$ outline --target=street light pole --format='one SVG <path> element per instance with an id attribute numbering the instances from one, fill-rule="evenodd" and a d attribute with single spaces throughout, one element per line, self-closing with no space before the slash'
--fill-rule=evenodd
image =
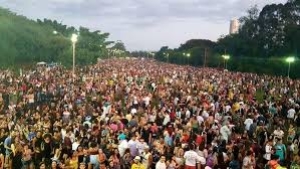
<path id="1" fill-rule="evenodd" d="M 75 77 L 75 55 L 76 47 L 76 43 L 78 39 L 77 40 L 78 36 L 79 35 L 73 34 L 72 33 L 71 42 L 72 40 L 73 54 L 73 77 Z"/>
<path id="2" fill-rule="evenodd" d="M 293 57 L 288 57 L 287 59 L 286 57 L 286 62 L 288 62 L 288 78 L 290 78 L 290 70 L 291 62 L 292 64 L 295 60 L 295 58 Z"/>
<path id="3" fill-rule="evenodd" d="M 290 68 L 291 62 L 288 62 L 288 78 L 290 78 Z"/>
<path id="4" fill-rule="evenodd" d="M 163 53 L 167 60 L 167 63 L 169 63 L 169 53 Z"/>
<path id="5" fill-rule="evenodd" d="M 187 63 L 189 66 L 190 58 L 191 54 L 189 53 L 183 53 L 183 54 L 187 59 Z"/>
<path id="6" fill-rule="evenodd" d="M 230 56 L 228 55 L 222 55 L 223 58 L 225 63 L 225 69 L 227 69 L 227 63 L 230 58 Z"/>
<path id="7" fill-rule="evenodd" d="M 72 43 L 73 51 L 73 76 L 75 76 L 75 51 L 76 53 L 75 47 L 76 47 L 75 43 Z"/>

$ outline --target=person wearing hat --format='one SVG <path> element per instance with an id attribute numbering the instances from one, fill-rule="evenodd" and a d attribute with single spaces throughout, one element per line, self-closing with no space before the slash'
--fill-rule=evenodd
<path id="1" fill-rule="evenodd" d="M 83 162 L 79 164 L 79 169 L 86 169 L 87 168 L 85 163 Z"/>
<path id="2" fill-rule="evenodd" d="M 141 163 L 141 157 L 140 156 L 136 156 L 133 161 L 134 162 L 131 167 L 131 169 L 145 169 L 144 165 Z"/>
<path id="3" fill-rule="evenodd" d="M 151 167 L 152 161 L 153 161 L 151 152 L 149 150 L 149 146 L 145 146 L 144 152 L 142 154 L 143 158 L 142 162 L 144 166 L 146 169 L 150 169 Z"/>

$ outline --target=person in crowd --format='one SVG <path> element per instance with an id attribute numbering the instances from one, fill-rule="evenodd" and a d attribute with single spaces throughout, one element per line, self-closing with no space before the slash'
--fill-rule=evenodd
<path id="1" fill-rule="evenodd" d="M 195 151 L 195 144 L 190 144 L 189 150 L 185 152 L 183 158 L 184 156 L 185 165 L 185 169 L 196 169 L 197 165 L 203 160 L 203 157 L 199 156 Z"/>
<path id="2" fill-rule="evenodd" d="M 141 157 L 140 156 L 136 156 L 133 161 L 133 163 L 131 167 L 131 169 L 145 169 L 144 165 L 141 163 Z"/>
<path id="3" fill-rule="evenodd" d="M 160 160 L 156 163 L 155 169 L 167 169 L 166 158 L 165 156 L 161 156 Z"/>
<path id="4" fill-rule="evenodd" d="M 198 165 L 202 168 L 242 168 L 285 167 L 289 168 L 299 165 L 300 103 L 300 80 L 249 73 L 232 72 L 209 68 L 201 68 L 157 62 L 151 59 L 107 59 L 95 64 L 76 68 L 77 76 L 73 76 L 71 71 L 61 66 L 57 66 L 50 69 L 38 68 L 31 68 L 23 71 L 21 76 L 9 71 L 0 71 L 0 155 L 0 167 L 11 168 L 19 164 L 24 168 L 48 168 L 56 164 L 56 168 L 118 169 L 122 168 L 145 169 L 156 168 L 156 164 L 171 169 L 194 168 Z"/>

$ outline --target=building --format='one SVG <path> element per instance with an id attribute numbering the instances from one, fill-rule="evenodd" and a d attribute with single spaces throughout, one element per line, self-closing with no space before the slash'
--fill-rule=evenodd
<path id="1" fill-rule="evenodd" d="M 236 19 L 232 19 L 230 22 L 230 28 L 229 33 L 232 34 L 238 33 L 239 27 L 239 21 Z"/>

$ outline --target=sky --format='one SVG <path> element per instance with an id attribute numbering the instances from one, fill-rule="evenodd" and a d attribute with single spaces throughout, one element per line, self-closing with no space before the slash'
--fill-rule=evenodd
<path id="1" fill-rule="evenodd" d="M 171 48 L 175 48 L 184 43 L 190 39 L 208 39 L 215 41 L 223 35 L 227 35 L 229 31 L 230 20 L 245 15 L 247 10 L 252 6 L 256 5 L 260 8 L 267 4 L 276 3 L 284 3 L 288 0 L 0 0 L 0 6 L 8 8 L 12 11 L 25 16 L 31 19 L 41 19 L 46 18 L 56 20 L 64 24 L 77 27 L 82 26 L 95 30 L 99 30 L 110 33 L 110 40 L 121 40 L 129 51 L 140 50 L 147 50 L 154 51 L 158 50 L 163 46 L 168 46 Z"/>

